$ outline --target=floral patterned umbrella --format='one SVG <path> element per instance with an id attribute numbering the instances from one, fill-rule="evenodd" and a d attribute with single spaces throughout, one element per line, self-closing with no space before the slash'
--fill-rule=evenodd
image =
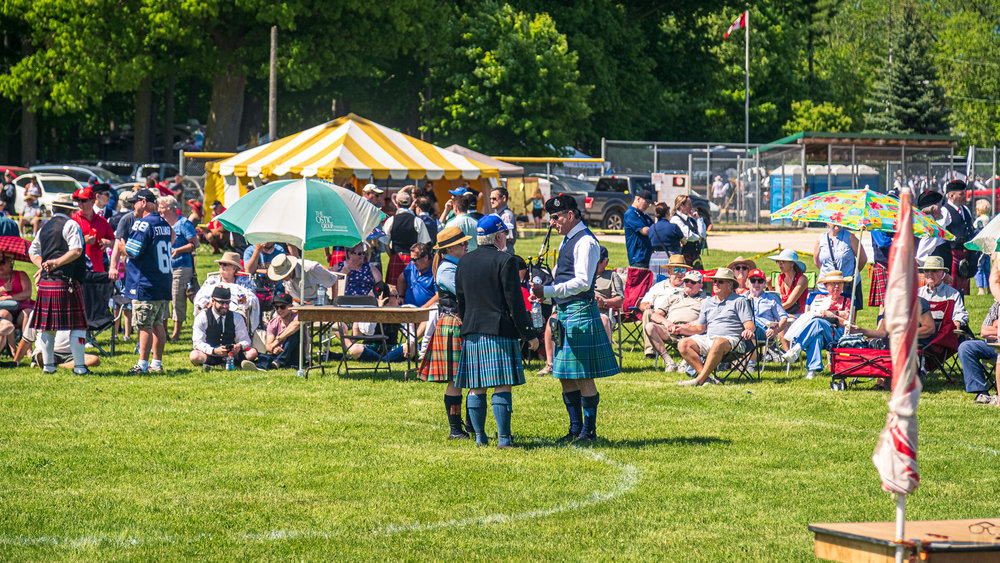
<path id="1" fill-rule="evenodd" d="M 771 220 L 791 219 L 801 221 L 813 221 L 837 224 L 851 230 L 895 232 L 899 211 L 899 200 L 866 188 L 865 189 L 832 191 L 815 194 L 786 206 L 772 215 Z M 954 237 L 929 216 L 914 209 L 913 214 L 913 231 L 919 238 L 940 237 L 951 241 Z"/>

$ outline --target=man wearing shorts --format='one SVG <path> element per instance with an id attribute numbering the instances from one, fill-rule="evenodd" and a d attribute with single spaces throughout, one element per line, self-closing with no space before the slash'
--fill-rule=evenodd
<path id="1" fill-rule="evenodd" d="M 139 332 L 139 361 L 127 374 L 146 374 L 150 372 L 163 373 L 162 358 L 166 339 L 165 322 L 171 297 L 172 277 L 172 264 L 171 251 L 175 235 L 173 229 L 158 213 L 157 198 L 150 190 L 141 190 L 136 194 L 139 199 L 135 202 L 136 216 L 140 207 L 146 214 L 135 222 L 125 246 L 125 251 L 129 258 L 126 268 L 125 296 L 132 299 L 133 321 Z M 149 361 L 151 351 L 153 359 Z"/>

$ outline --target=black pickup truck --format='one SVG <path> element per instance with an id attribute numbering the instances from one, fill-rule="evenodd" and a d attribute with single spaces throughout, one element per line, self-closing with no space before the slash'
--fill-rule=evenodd
<path id="1" fill-rule="evenodd" d="M 572 178 L 560 178 L 550 175 L 551 193 L 565 193 L 576 198 L 579 206 L 583 211 L 584 220 L 589 225 L 610 230 L 622 230 L 624 226 L 624 213 L 633 201 L 635 192 L 642 189 L 655 190 L 650 175 L 613 175 L 600 177 L 596 184 Z M 706 217 L 706 223 L 711 224 L 710 202 L 696 195 L 691 195 L 694 206 L 702 217 Z M 646 213 L 653 214 L 653 210 L 649 209 Z"/>

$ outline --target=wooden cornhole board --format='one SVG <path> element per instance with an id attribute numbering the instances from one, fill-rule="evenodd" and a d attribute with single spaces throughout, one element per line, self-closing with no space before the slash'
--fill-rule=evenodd
<path id="1" fill-rule="evenodd" d="M 969 526 L 986 523 L 993 526 L 988 532 L 1000 534 L 1000 517 L 962 520 L 907 521 L 905 525 L 904 561 L 955 562 L 1000 562 L 1000 538 L 987 532 L 972 533 Z M 815 555 L 821 559 L 844 562 L 861 563 L 892 563 L 895 559 L 895 522 L 865 522 L 861 523 L 818 523 L 809 525 L 808 529 L 815 533 Z"/>

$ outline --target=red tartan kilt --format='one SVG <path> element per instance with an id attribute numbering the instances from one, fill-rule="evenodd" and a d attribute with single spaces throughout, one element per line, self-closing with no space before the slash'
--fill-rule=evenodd
<path id="1" fill-rule="evenodd" d="M 438 319 L 433 335 L 420 367 L 418 377 L 424 381 L 447 382 L 453 380 L 457 372 L 462 350 L 463 341 L 461 337 L 461 322 L 457 316 L 449 314 L 441 314 Z"/>
<path id="2" fill-rule="evenodd" d="M 884 298 L 887 282 L 887 269 L 879 264 L 873 263 L 871 266 L 871 279 L 869 301 L 869 306 L 881 306 L 884 302 Z"/>
<path id="3" fill-rule="evenodd" d="M 78 282 L 69 282 L 59 279 L 41 279 L 38 284 L 32 328 L 42 331 L 73 330 L 86 330 L 88 327 L 81 286 Z M 68 290 L 73 287 L 72 293 Z"/>
<path id="4" fill-rule="evenodd" d="M 391 285 L 396 285 L 399 276 L 410 262 L 412 257 L 408 254 L 390 254 L 390 257 L 387 269 L 387 273 L 385 278 L 385 282 Z"/>

